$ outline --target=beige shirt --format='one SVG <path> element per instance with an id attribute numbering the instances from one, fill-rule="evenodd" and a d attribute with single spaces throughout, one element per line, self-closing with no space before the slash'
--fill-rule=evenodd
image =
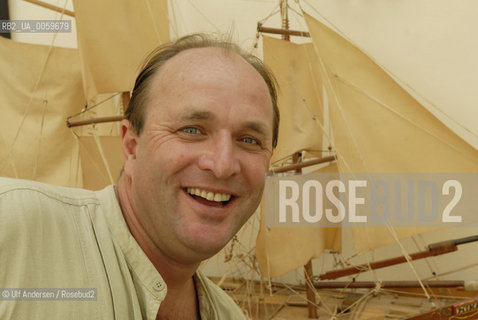
<path id="1" fill-rule="evenodd" d="M 27 181 L 0 178 L 0 292 L 5 288 L 90 288 L 97 289 L 96 301 L 81 300 L 7 300 L 0 298 L 0 319 L 154 319 L 167 292 L 166 284 L 130 233 L 124 220 L 112 186 L 99 191 L 66 188 Z M 195 277 L 202 319 L 246 319 L 240 309 L 229 296 L 198 271 Z"/>

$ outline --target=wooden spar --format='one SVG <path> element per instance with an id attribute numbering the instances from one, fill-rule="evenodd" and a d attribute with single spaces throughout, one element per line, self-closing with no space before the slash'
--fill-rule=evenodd
<path id="1" fill-rule="evenodd" d="M 445 241 L 431 244 L 427 247 L 431 250 L 435 249 L 436 248 L 447 244 L 451 242 L 456 245 L 467 244 L 467 243 L 474 242 L 478 241 L 478 235 L 473 235 L 475 236 L 472 236 L 461 238 L 458 239 Z"/>
<path id="2" fill-rule="evenodd" d="M 306 292 L 308 311 L 308 317 L 312 319 L 316 319 L 318 318 L 316 306 L 315 293 L 313 289 L 313 273 L 312 262 L 310 259 L 305 266 L 304 264 L 304 272 L 305 280 Z M 302 153 L 295 153 L 293 156 L 293 161 L 296 165 L 299 161 Z M 296 173 L 302 173 L 302 167 L 297 167 L 294 169 Z"/>
<path id="3" fill-rule="evenodd" d="M 66 121 L 67 127 L 69 128 L 73 127 L 86 125 L 99 123 L 112 122 L 120 121 L 124 119 L 124 116 L 120 115 L 116 115 L 118 116 L 110 116 L 80 120 L 70 120 L 69 117 Z M 128 91 L 124 91 L 126 92 L 122 92 L 122 96 L 123 112 L 128 108 L 130 100 L 130 92 Z"/>
<path id="4" fill-rule="evenodd" d="M 95 118 L 80 120 L 71 120 L 67 119 L 66 123 L 69 128 L 73 127 L 99 123 L 111 122 L 120 121 L 124 119 L 124 116 L 120 115 L 116 116 L 111 116 Z"/>
<path id="5" fill-rule="evenodd" d="M 331 162 L 336 160 L 336 156 L 330 156 L 328 157 L 320 158 L 306 161 L 285 166 L 276 168 L 271 168 L 268 174 L 282 173 L 284 172 L 293 171 L 314 165 L 315 165 L 327 162 Z"/>
<path id="6" fill-rule="evenodd" d="M 304 267 L 304 272 L 306 289 L 306 293 L 308 310 L 308 314 L 309 318 L 313 319 L 317 319 L 318 318 L 316 306 L 315 292 L 314 292 L 312 288 L 313 286 L 312 280 L 313 282 L 313 275 L 312 260 L 309 260 L 305 266 Z"/>
<path id="7" fill-rule="evenodd" d="M 370 263 L 370 267 L 366 264 L 343 269 L 330 271 L 318 276 L 319 280 L 330 280 L 345 276 L 359 273 L 373 269 L 377 269 L 394 265 L 406 262 L 408 260 L 403 256 L 400 256 L 392 258 L 378 261 Z M 457 245 L 463 244 L 475 241 L 478 241 L 478 235 L 469 237 L 452 240 L 431 244 L 428 246 L 428 250 L 411 254 L 409 256 L 410 260 L 416 260 L 434 256 L 440 255 L 458 250 Z"/>
<path id="8" fill-rule="evenodd" d="M 453 320 L 478 319 L 478 298 L 474 298 L 463 302 L 459 302 L 440 308 L 427 312 L 423 313 L 419 315 L 406 318 L 408 320 L 427 320 L 431 319 L 436 320 Z"/>
<path id="9" fill-rule="evenodd" d="M 314 288 L 312 282 L 313 276 L 312 260 L 309 260 L 304 267 L 304 274 L 305 280 L 306 292 L 308 311 L 308 317 L 312 319 L 316 319 L 318 318 Z M 282 27 L 281 31 L 282 39 L 286 41 L 290 41 L 290 35 L 292 35 L 289 30 L 288 9 L 288 5 L 287 0 L 280 0 L 280 8 Z M 298 152 L 293 155 L 293 161 L 294 165 L 290 166 L 281 172 L 290 171 L 294 170 L 297 173 L 302 173 L 302 168 L 308 165 L 299 164 L 302 153 Z M 265 28 L 262 28 L 262 24 L 258 23 L 257 31 L 264 32 Z M 269 31 L 272 31 L 269 27 Z M 283 170 L 285 168 L 280 168 Z"/>
<path id="10" fill-rule="evenodd" d="M 297 173 L 301 173 L 303 168 L 322 163 L 335 161 L 337 157 L 332 156 L 300 162 L 299 161 L 300 157 L 300 153 L 295 153 L 293 156 L 293 164 L 285 166 L 278 168 L 273 168 L 267 173 L 270 174 L 279 173 L 291 171 L 295 171 Z M 315 293 L 314 294 L 312 279 L 314 278 L 313 273 L 312 262 L 310 259 L 305 266 L 304 264 L 304 273 L 306 281 L 306 291 L 308 310 L 308 314 L 309 318 L 314 319 L 318 318 L 316 306 Z"/>
<path id="11" fill-rule="evenodd" d="M 304 271 L 306 291 L 307 302 L 308 312 L 308 317 L 312 319 L 316 319 L 318 318 L 316 305 L 315 293 L 313 289 L 313 273 L 312 260 L 309 260 L 305 266 L 304 264 Z"/>
<path id="12" fill-rule="evenodd" d="M 332 289 L 357 288 L 374 288 L 377 286 L 377 282 L 369 281 L 320 281 L 314 283 L 314 287 L 317 289 Z M 463 287 L 465 286 L 465 282 L 461 280 L 450 280 L 448 281 L 444 280 L 436 281 L 422 281 L 424 286 L 432 288 L 450 288 Z M 419 281 L 384 281 L 379 283 L 381 288 L 421 288 Z"/>
<path id="13" fill-rule="evenodd" d="M 266 27 L 263 27 L 261 22 L 258 22 L 257 27 L 257 31 L 263 33 L 277 34 L 282 35 L 282 40 L 290 41 L 290 36 L 310 37 L 310 33 L 301 31 L 291 30 L 289 29 L 288 8 L 287 0 L 280 0 L 280 8 L 282 25 L 282 29 Z"/>
<path id="14" fill-rule="evenodd" d="M 54 11 L 59 12 L 71 17 L 75 17 L 75 13 L 71 11 L 58 7 L 42 1 L 36 0 L 23 0 L 25 1 Z"/>
<path id="15" fill-rule="evenodd" d="M 330 271 L 318 276 L 320 280 L 328 280 L 335 279 L 341 277 L 359 273 L 373 269 L 377 269 L 406 262 L 408 260 L 403 256 L 400 256 L 392 258 L 378 261 L 370 263 L 370 267 L 366 264 L 361 265 L 339 270 Z M 458 250 L 456 246 L 452 244 L 431 250 L 424 251 L 416 253 L 410 255 L 410 260 L 416 260 L 451 252 Z"/>
<path id="16" fill-rule="evenodd" d="M 284 35 L 295 36 L 306 37 L 310 37 L 310 33 L 301 31 L 289 30 L 275 28 L 263 27 L 261 23 L 259 22 L 258 21 L 257 31 L 262 33 L 266 33 Z"/>

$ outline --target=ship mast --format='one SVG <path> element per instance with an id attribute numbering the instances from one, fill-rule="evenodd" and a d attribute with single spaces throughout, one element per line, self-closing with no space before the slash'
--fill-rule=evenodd
<path id="1" fill-rule="evenodd" d="M 305 280 L 306 292 L 308 311 L 308 317 L 312 319 L 318 319 L 315 295 L 313 283 L 313 273 L 312 260 L 309 260 L 305 266 L 304 264 L 304 276 Z M 285 30 L 289 30 L 288 5 L 288 0 L 280 0 L 280 9 L 282 29 Z M 302 152 L 298 152 L 293 155 L 293 164 L 299 164 L 302 160 Z M 282 35 L 282 39 L 286 41 L 290 41 L 290 35 L 286 33 Z M 294 171 L 300 175 L 302 172 L 302 168 L 298 168 Z"/>
<path id="2" fill-rule="evenodd" d="M 289 30 L 288 8 L 288 0 L 280 0 L 280 12 L 281 16 L 282 28 L 284 30 Z M 282 37 L 283 40 L 290 41 L 290 35 L 288 34 L 283 34 Z"/>
<path id="3" fill-rule="evenodd" d="M 290 36 L 310 37 L 310 33 L 300 31 L 290 30 L 289 26 L 288 7 L 288 0 L 280 0 L 281 29 L 275 28 L 263 27 L 261 22 L 258 22 L 257 31 L 263 33 L 277 34 L 281 35 L 282 39 L 286 41 L 290 41 Z M 312 265 L 312 260 L 309 260 L 305 266 L 304 264 L 304 271 L 306 292 L 308 311 L 308 317 L 312 319 L 318 319 L 313 279 L 314 277 Z M 297 152 L 292 155 L 292 164 L 288 166 L 279 168 L 272 168 L 271 172 L 276 173 L 281 172 L 294 171 L 300 175 L 302 172 L 302 168 L 320 163 L 334 161 L 336 157 L 329 157 L 302 162 L 302 152 Z"/>

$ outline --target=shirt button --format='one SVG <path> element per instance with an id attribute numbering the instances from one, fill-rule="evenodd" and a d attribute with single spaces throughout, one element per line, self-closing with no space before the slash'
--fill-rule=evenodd
<path id="1" fill-rule="evenodd" d="M 165 290 L 164 289 L 165 287 L 163 283 L 159 280 L 155 281 L 153 286 L 154 290 L 159 291 Z"/>

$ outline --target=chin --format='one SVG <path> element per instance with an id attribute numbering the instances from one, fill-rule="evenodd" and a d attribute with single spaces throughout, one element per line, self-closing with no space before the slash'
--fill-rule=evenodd
<path id="1" fill-rule="evenodd" d="M 199 254 L 208 258 L 214 255 L 226 246 L 234 234 L 220 232 L 209 230 L 209 232 L 195 232 L 193 236 L 187 238 L 188 247 L 195 252 Z"/>

